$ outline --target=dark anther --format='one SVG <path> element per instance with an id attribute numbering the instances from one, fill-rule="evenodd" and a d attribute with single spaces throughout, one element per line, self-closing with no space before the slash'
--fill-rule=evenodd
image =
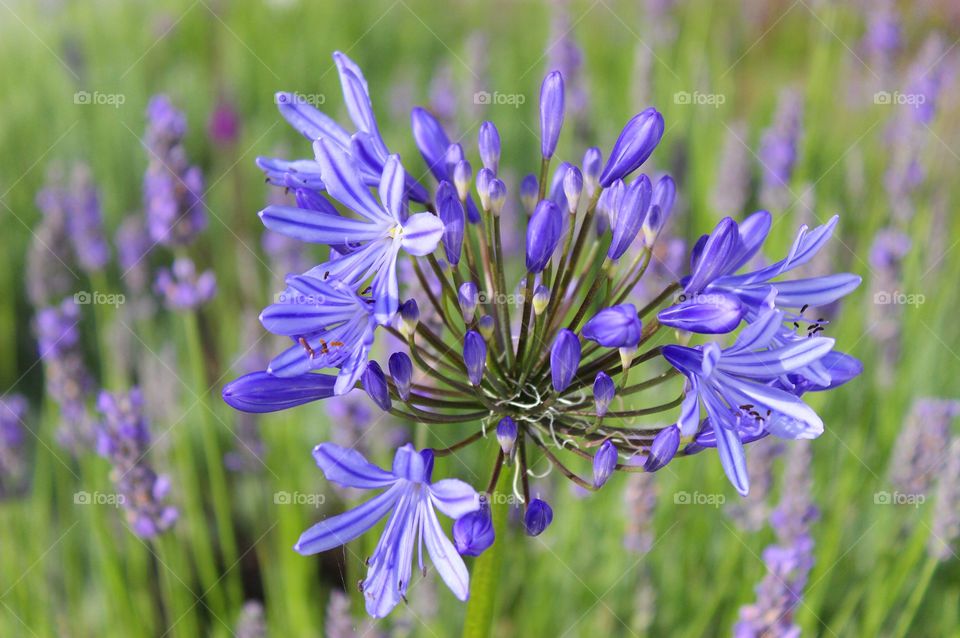
<path id="1" fill-rule="evenodd" d="M 800 310 L 800 313 L 801 315 L 808 309 L 809 305 L 810 304 L 804 304 Z"/>
<path id="2" fill-rule="evenodd" d="M 299 337 L 298 342 L 304 349 L 308 354 L 311 359 L 315 358 L 315 352 L 304 337 Z"/>

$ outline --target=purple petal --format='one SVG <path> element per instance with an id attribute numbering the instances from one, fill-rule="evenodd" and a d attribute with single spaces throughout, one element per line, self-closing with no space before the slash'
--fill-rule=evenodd
<path id="1" fill-rule="evenodd" d="M 395 483 L 396 479 L 391 473 L 376 466 L 367 461 L 360 452 L 351 448 L 346 448 L 330 443 L 323 443 L 316 446 L 312 452 L 318 466 L 328 480 L 337 483 L 342 486 L 363 489 L 379 489 Z"/>
<path id="2" fill-rule="evenodd" d="M 383 172 L 379 187 L 379 195 L 383 205 L 396 222 L 400 222 L 404 216 L 405 173 L 398 155 L 390 155 L 384 165 Z"/>
<path id="3" fill-rule="evenodd" d="M 348 208 L 372 221 L 380 223 L 389 223 L 394 220 L 382 209 L 360 177 L 360 170 L 352 158 L 328 140 L 320 139 L 314 143 L 314 152 L 321 169 L 321 173 L 327 192 L 335 199 Z"/>
<path id="4" fill-rule="evenodd" d="M 431 500 L 434 506 L 447 516 L 456 520 L 469 513 L 477 511 L 480 507 L 480 496 L 474 488 L 465 482 L 455 479 L 443 479 L 430 485 L 429 489 Z"/>
<path id="5" fill-rule="evenodd" d="M 435 251 L 444 233 L 444 225 L 440 218 L 430 213 L 418 213 L 409 217 L 403 225 L 400 237 L 403 249 L 409 254 L 417 256 L 425 256 Z"/>
<path id="6" fill-rule="evenodd" d="M 637 346 L 640 340 L 642 332 L 642 326 L 634 304 L 621 304 L 600 311 L 583 326 L 582 333 L 583 337 L 596 342 L 605 347 L 618 348 L 632 348 Z"/>
<path id="7" fill-rule="evenodd" d="M 288 206 L 270 206 L 258 213 L 265 227 L 273 231 L 307 242 L 331 245 L 355 245 L 382 237 L 385 233 L 383 226 L 366 221 L 326 214 L 311 210 Z"/>
<path id="8" fill-rule="evenodd" d="M 265 372 L 255 372 L 241 377 L 226 385 L 222 391 L 222 397 L 227 404 L 240 411 L 255 413 L 266 413 L 287 409 L 317 400 L 328 398 L 333 395 L 335 377 L 324 374 L 306 374 L 290 377 L 277 377 Z"/>
<path id="9" fill-rule="evenodd" d="M 311 555 L 344 545 L 370 529 L 393 508 L 406 486 L 399 483 L 381 494 L 353 509 L 329 518 L 314 525 L 303 533 L 294 547 L 295 551 L 303 555 Z"/>
<path id="10" fill-rule="evenodd" d="M 739 325 L 744 313 L 741 303 L 737 297 L 721 293 L 704 293 L 694 297 L 689 301 L 665 309 L 658 314 L 658 320 L 661 324 L 689 332 L 704 334 L 725 334 L 732 331 Z"/>
<path id="11" fill-rule="evenodd" d="M 439 574 L 448 587 L 460 601 L 465 601 L 469 596 L 469 574 L 463 560 L 454 546 L 446 536 L 433 509 L 429 504 L 422 502 L 420 506 L 423 519 L 423 540 L 432 561 Z"/>

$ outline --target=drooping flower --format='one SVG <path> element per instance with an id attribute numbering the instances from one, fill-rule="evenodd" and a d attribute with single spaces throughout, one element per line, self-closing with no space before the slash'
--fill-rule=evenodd
<path id="1" fill-rule="evenodd" d="M 686 298 L 680 305 L 663 311 L 657 316 L 662 323 L 688 330 L 708 333 L 732 329 L 739 323 L 732 320 L 737 313 L 737 305 L 730 297 L 736 297 L 744 314 L 754 315 L 774 289 L 777 307 L 796 308 L 826 305 L 840 299 L 858 286 L 862 279 L 857 275 L 844 273 L 793 280 L 778 280 L 780 276 L 809 262 L 830 238 L 838 220 L 836 215 L 826 224 L 809 231 L 802 226 L 787 256 L 783 259 L 760 269 L 740 274 L 735 274 L 756 255 L 766 238 L 771 224 L 771 215 L 765 211 L 758 211 L 739 224 L 730 218 L 722 219 L 711 234 L 702 236 L 694 248 L 691 260 L 691 275 L 681 280 Z"/>
<path id="2" fill-rule="evenodd" d="M 678 425 L 685 437 L 696 433 L 700 424 L 700 402 L 705 408 L 724 470 L 734 487 L 745 496 L 749 490 L 749 479 L 746 469 L 741 435 L 754 430 L 788 439 L 809 439 L 818 437 L 823 431 L 823 423 L 819 416 L 797 396 L 769 383 L 780 377 L 806 367 L 820 359 L 833 348 L 834 340 L 822 337 L 805 338 L 784 346 L 770 345 L 784 320 L 782 311 L 768 309 L 756 322 L 746 327 L 729 348 L 722 348 L 715 343 L 695 348 L 676 345 L 664 346 L 663 355 L 667 361 L 685 375 L 689 382 Z"/>
<path id="3" fill-rule="evenodd" d="M 391 471 L 370 464 L 359 452 L 323 442 L 314 449 L 314 458 L 327 479 L 343 486 L 361 489 L 385 489 L 378 496 L 349 511 L 326 519 L 303 532 L 294 549 L 304 555 L 316 554 L 345 544 L 367 531 L 389 514 L 389 518 L 375 550 L 368 561 L 368 574 L 361 584 L 368 614 L 378 618 L 384 617 L 404 598 L 411 578 L 414 548 L 424 546 L 440 576 L 458 599 L 466 600 L 469 594 L 469 576 L 465 565 L 440 525 L 435 509 L 456 520 L 480 508 L 480 497 L 472 487 L 456 479 L 444 479 L 432 484 L 433 454 L 430 450 L 417 451 L 408 443 L 397 450 Z"/>

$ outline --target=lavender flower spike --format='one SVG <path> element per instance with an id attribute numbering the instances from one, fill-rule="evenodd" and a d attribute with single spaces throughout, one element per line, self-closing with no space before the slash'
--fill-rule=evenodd
<path id="1" fill-rule="evenodd" d="M 541 87 L 540 102 L 541 146 L 542 157 L 546 159 L 552 158 L 558 142 L 564 118 L 564 88 L 563 77 L 559 71 L 553 71 L 546 76 Z"/>
<path id="2" fill-rule="evenodd" d="M 469 594 L 469 576 L 465 565 L 440 525 L 435 509 L 456 520 L 480 508 L 480 497 L 472 487 L 456 479 L 445 479 L 432 484 L 433 454 L 430 450 L 417 451 L 409 443 L 398 449 L 391 470 L 387 471 L 371 464 L 357 451 L 324 442 L 314 449 L 314 458 L 328 480 L 343 486 L 361 489 L 385 489 L 379 495 L 350 511 L 325 519 L 303 533 L 293 549 L 304 555 L 316 554 L 345 544 L 369 530 L 389 514 L 388 520 L 369 562 L 368 574 L 361 584 L 368 614 L 377 618 L 385 617 L 405 596 L 411 577 L 414 548 L 425 546 L 440 576 L 458 599 L 466 600 Z"/>

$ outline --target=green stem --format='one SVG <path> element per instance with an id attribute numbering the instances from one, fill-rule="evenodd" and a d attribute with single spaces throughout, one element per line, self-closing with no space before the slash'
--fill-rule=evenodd
<path id="1" fill-rule="evenodd" d="M 906 635 L 910 627 L 918 609 L 924 597 L 938 565 L 937 559 L 931 556 L 928 556 L 919 580 L 914 587 L 903 611 L 892 634 L 892 638 L 901 638 Z"/>

